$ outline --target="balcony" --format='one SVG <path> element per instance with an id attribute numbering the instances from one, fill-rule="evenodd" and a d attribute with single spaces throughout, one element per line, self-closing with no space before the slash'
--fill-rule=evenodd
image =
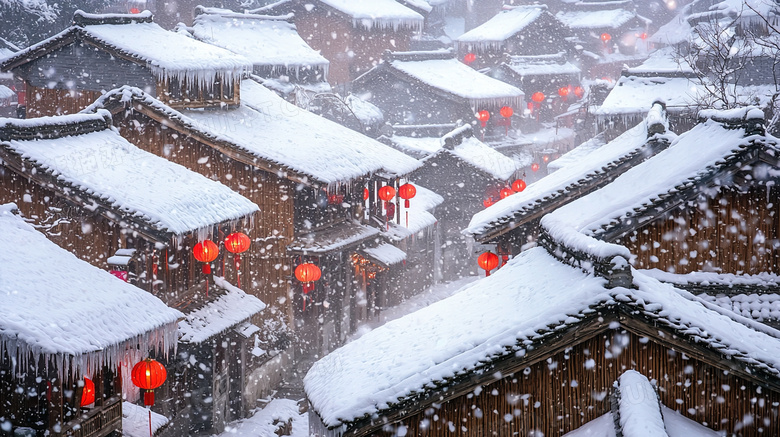
<path id="1" fill-rule="evenodd" d="M 105 401 L 102 406 L 98 406 L 83 414 L 77 419 L 67 423 L 62 427 L 61 431 L 52 433 L 53 437 L 102 437 L 106 436 L 112 432 L 121 430 L 122 413 L 121 408 L 122 403 L 120 396 L 113 396 Z"/>

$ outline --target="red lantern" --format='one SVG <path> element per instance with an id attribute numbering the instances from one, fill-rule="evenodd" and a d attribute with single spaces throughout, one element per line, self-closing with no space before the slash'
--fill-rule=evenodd
<path id="1" fill-rule="evenodd" d="M 481 254 L 478 258 L 478 265 L 486 272 L 486 276 L 490 276 L 490 271 L 494 269 L 498 266 L 499 259 L 497 255 L 489 251 L 488 251 Z"/>
<path id="2" fill-rule="evenodd" d="M 515 180 L 512 184 L 512 189 L 516 192 L 522 192 L 527 186 L 524 180 L 517 179 L 519 180 Z"/>
<path id="3" fill-rule="evenodd" d="M 144 405 L 150 406 L 154 404 L 154 394 L 153 390 L 159 387 L 165 382 L 167 375 L 166 369 L 158 361 L 148 358 L 134 365 L 131 375 L 133 384 L 144 390 Z"/>
<path id="4" fill-rule="evenodd" d="M 500 115 L 505 118 L 509 118 L 513 116 L 513 108 L 512 108 L 508 106 L 505 106 L 500 109 Z"/>
<path id="5" fill-rule="evenodd" d="M 499 193 L 500 199 L 503 199 L 515 193 L 510 189 L 508 188 L 502 188 Z"/>
<path id="6" fill-rule="evenodd" d="M 380 189 L 378 193 L 380 199 L 386 202 L 392 199 L 395 195 L 395 190 L 392 186 L 386 185 L 381 188 Z"/>
<path id="7" fill-rule="evenodd" d="M 535 92 L 532 96 L 531 98 L 534 102 L 539 103 L 540 103 L 545 100 L 545 95 L 541 92 Z"/>
<path id="8" fill-rule="evenodd" d="M 542 158 L 545 163 L 549 162 L 549 158 L 550 159 L 548 155 L 544 155 L 543 158 Z"/>
<path id="9" fill-rule="evenodd" d="M 236 271 L 237 287 L 241 289 L 240 276 L 240 254 L 248 250 L 251 244 L 251 241 L 249 237 L 243 233 L 239 232 L 235 232 L 228 235 L 224 241 L 225 247 L 228 252 L 234 253 L 234 262 Z"/>
<path id="10" fill-rule="evenodd" d="M 363 199 L 364 201 L 368 199 L 369 197 L 369 192 L 368 188 L 364 188 L 363 195 Z"/>
<path id="11" fill-rule="evenodd" d="M 642 40 L 646 40 L 648 36 L 648 34 L 644 32 L 640 35 L 640 37 Z"/>
<path id="12" fill-rule="evenodd" d="M 131 8 L 130 11 L 131 14 L 139 14 L 140 12 L 141 11 L 137 8 Z"/>
<path id="13" fill-rule="evenodd" d="M 406 201 L 404 205 L 407 211 L 405 211 L 406 221 L 406 226 L 408 229 L 408 213 L 409 215 L 408 209 L 410 206 L 410 199 L 416 196 L 416 189 L 411 183 L 407 183 L 399 187 L 399 196 Z"/>
<path id="14" fill-rule="evenodd" d="M 204 263 L 203 270 L 203 274 L 210 274 L 211 271 L 209 263 L 215 260 L 218 256 L 219 250 L 216 244 L 210 240 L 204 240 L 204 241 L 197 243 L 193 249 L 193 254 L 197 261 Z"/>
<path id="15" fill-rule="evenodd" d="M 584 89 L 580 86 L 578 86 L 574 88 L 574 93 L 578 98 L 582 98 L 584 94 Z"/>
<path id="16" fill-rule="evenodd" d="M 467 53 L 464 57 L 464 63 L 468 65 L 472 63 L 476 60 L 476 55 L 473 53 Z"/>
<path id="17" fill-rule="evenodd" d="M 490 114 L 489 111 L 485 110 L 480 110 L 476 115 L 477 119 L 480 121 L 481 125 L 483 128 L 485 127 L 487 122 L 490 118 Z"/>
<path id="18" fill-rule="evenodd" d="M 305 295 L 314 290 L 315 286 L 314 283 L 321 278 L 321 271 L 319 267 L 312 263 L 303 263 L 296 266 L 295 273 L 296 279 L 303 283 L 303 291 Z M 304 311 L 306 308 L 306 296 L 304 296 L 303 307 Z"/>
<path id="19" fill-rule="evenodd" d="M 559 96 L 563 97 L 567 97 L 569 93 L 569 87 L 562 87 L 558 89 L 558 92 Z"/>
<path id="20" fill-rule="evenodd" d="M 91 404 L 95 402 L 95 387 L 94 383 L 91 379 L 84 377 L 84 385 L 80 405 L 84 407 Z"/>
<path id="21" fill-rule="evenodd" d="M 611 36 L 609 33 L 602 33 L 600 37 L 600 38 L 605 44 L 609 41 L 610 41 L 612 37 Z"/>
<path id="22" fill-rule="evenodd" d="M 487 208 L 493 205 L 494 203 L 492 198 L 488 198 L 484 200 L 483 199 L 483 204 L 485 208 Z"/>
<path id="23" fill-rule="evenodd" d="M 531 170 L 535 172 L 539 170 L 540 167 L 538 163 L 533 163 L 531 166 Z"/>

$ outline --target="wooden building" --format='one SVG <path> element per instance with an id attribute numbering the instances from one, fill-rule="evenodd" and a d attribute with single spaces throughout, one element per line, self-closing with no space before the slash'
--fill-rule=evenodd
<path id="1" fill-rule="evenodd" d="M 151 13 L 102 15 L 94 15 L 76 11 L 73 26 L 48 39 L 22 50 L 0 63 L 0 70 L 11 71 L 25 82 L 27 100 L 26 117 L 34 117 L 77 113 L 108 90 L 125 85 L 135 86 L 173 107 L 205 107 L 237 104 L 239 100 L 238 84 L 243 73 L 251 70 L 252 65 L 246 58 L 224 49 L 163 29 L 152 21 Z"/>
<path id="2" fill-rule="evenodd" d="M 102 110 L 93 115 L 78 114 L 31 120 L 9 120 L 0 125 L 0 149 L 2 180 L 0 202 L 13 201 L 54 242 L 84 260 L 158 297 L 167 305 L 184 313 L 179 329 L 181 346 L 178 355 L 159 358 L 169 366 L 171 384 L 158 396 L 157 410 L 171 420 L 167 432 L 176 435 L 203 430 L 220 433 L 226 421 L 237 419 L 255 407 L 253 400 L 259 397 L 262 385 L 247 377 L 273 356 L 259 357 L 251 361 L 246 355 L 254 348 L 257 331 L 242 338 L 233 331 L 244 324 L 258 321 L 265 304 L 255 297 L 230 284 L 238 281 L 233 256 L 228 256 L 223 240 L 234 232 L 248 233 L 258 206 L 221 184 L 133 146 L 113 129 L 108 111 Z M 213 274 L 194 258 L 193 251 L 198 243 L 207 239 L 215 241 L 220 254 L 213 262 Z M 263 332 L 258 334 L 263 340 L 276 333 Z M 248 251 L 260 250 L 257 244 Z M 247 393 L 248 406 L 242 398 Z M 277 345 L 269 345 L 272 352 Z"/>
<path id="3" fill-rule="evenodd" d="M 430 136 L 430 129 L 462 121 L 471 122 L 479 111 L 487 111 L 489 115 L 485 128 L 489 130 L 495 129 L 504 132 L 504 118 L 500 114 L 501 108 L 512 108 L 516 118 L 521 115 L 525 95 L 522 90 L 478 72 L 457 60 L 453 51 L 439 51 L 426 52 L 386 52 L 383 62 L 354 81 L 353 92 L 381 109 L 387 122 L 396 127 L 403 126 L 419 127 L 416 132 L 422 136 Z"/>
<path id="4" fill-rule="evenodd" d="M 115 114 L 114 121 L 122 134 L 140 147 L 223 183 L 258 204 L 261 211 L 249 236 L 260 248 L 259 253 L 247 256 L 243 264 L 246 289 L 283 312 L 300 337 L 299 347 L 303 350 L 327 350 L 345 339 L 350 330 L 342 329 L 360 321 L 362 312 L 348 259 L 358 245 L 373 245 L 380 233 L 366 217 L 379 216 L 384 224 L 384 213 L 377 196 L 377 189 L 387 183 L 398 186 L 397 177 L 419 167 L 418 162 L 369 138 L 291 105 L 252 79 L 241 82 L 242 104 L 238 107 L 209 112 L 171 108 L 138 89 L 126 88 L 107 93 L 90 110 L 103 107 Z M 294 276 L 294 268 L 307 261 L 315 262 L 323 272 L 323 279 L 316 284 L 314 294 L 303 293 L 303 285 Z M 362 197 L 365 187 L 371 192 L 368 204 Z M 304 300 L 316 297 L 314 306 L 308 303 L 304 311 Z M 328 317 L 310 316 L 323 310 Z"/>
<path id="5" fill-rule="evenodd" d="M 531 184 L 524 191 L 500 200 L 474 215 L 462 232 L 482 245 L 494 245 L 499 253 L 515 256 L 526 247 L 535 245 L 538 239 L 540 218 L 579 198 L 604 187 L 623 173 L 669 146 L 675 135 L 667 130 L 668 123 L 664 105 L 656 103 L 649 111 L 645 120 L 615 139 L 594 149 L 588 149 L 588 153 L 575 159 L 571 163 Z M 579 147 L 585 148 L 590 147 L 590 142 Z M 575 148 L 570 154 L 580 154 Z M 565 154 L 560 160 L 567 159 Z"/>
<path id="6" fill-rule="evenodd" d="M 329 80 L 332 85 L 346 87 L 353 80 L 378 64 L 386 50 L 409 51 L 410 40 L 422 30 L 424 23 L 424 16 L 395 0 L 374 0 L 370 1 L 352 0 L 335 1 L 325 0 L 284 0 L 251 11 L 251 13 L 280 15 L 294 13 L 294 21 L 299 33 L 307 43 L 330 61 Z"/>
<path id="7" fill-rule="evenodd" d="M 192 27 L 188 29 L 194 37 L 201 41 L 221 47 L 241 55 L 250 60 L 253 66 L 252 73 L 262 79 L 265 86 L 273 89 L 283 95 L 290 95 L 291 100 L 295 99 L 295 94 L 301 91 L 313 93 L 330 92 L 330 87 L 327 82 L 328 78 L 329 61 L 308 45 L 299 35 L 290 15 L 280 16 L 272 16 L 233 12 L 229 10 L 199 7 Z"/>
<path id="8" fill-rule="evenodd" d="M 624 379 L 626 370 L 634 370 L 655 381 L 661 406 L 707 436 L 707 429 L 746 436 L 759 436 L 777 432 L 780 400 L 780 338 L 777 331 L 709 303 L 627 267 L 626 250 L 600 241 L 587 247 L 576 238 L 588 238 L 570 226 L 567 243 L 560 242 L 552 231 L 544 246 L 527 250 L 494 274 L 464 288 L 456 294 L 369 333 L 316 362 L 303 381 L 310 404 L 310 434 L 318 436 L 411 435 L 533 435 L 560 436 L 591 425 L 613 409 L 611 399 L 618 395 L 613 382 Z"/>
<path id="9" fill-rule="evenodd" d="M 442 137 L 427 137 L 421 138 L 394 136 L 384 139 L 389 145 L 420 160 L 422 167 L 409 174 L 409 179 L 440 194 L 444 200 L 437 210 L 441 245 L 439 267 L 443 278 L 454 278 L 477 273 L 472 246 L 473 241 L 460 233 L 474 214 L 484 209 L 485 204 L 500 200 L 501 189 L 508 190 L 513 181 L 521 176 L 514 160 L 494 150 L 476 138 L 471 125 L 465 125 L 450 132 Z"/>
<path id="10" fill-rule="evenodd" d="M 455 42 L 458 57 L 471 66 L 478 69 L 498 66 L 510 55 L 536 56 L 562 52 L 573 52 L 573 47 L 566 39 L 570 31 L 548 12 L 546 5 L 535 4 L 514 7 L 508 6 L 488 21 L 458 37 Z"/>
<path id="11" fill-rule="evenodd" d="M 0 420 L 3 424 L 1 434 L 10 436 L 33 435 L 96 437 L 122 434 L 122 399 L 139 395 L 128 378 L 116 369 L 131 368 L 151 352 L 166 355 L 175 348 L 177 336 L 176 320 L 183 315 L 150 294 L 130 285 L 83 261 L 51 242 L 19 213 L 14 204 L 0 205 L 0 267 L 2 303 L 0 311 Z"/>

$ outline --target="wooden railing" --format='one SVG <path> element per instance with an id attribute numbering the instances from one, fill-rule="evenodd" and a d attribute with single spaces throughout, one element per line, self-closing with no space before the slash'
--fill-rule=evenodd
<path id="1" fill-rule="evenodd" d="M 122 413 L 121 408 L 122 403 L 120 396 L 115 396 L 106 400 L 102 406 L 97 406 L 91 410 L 83 414 L 77 419 L 70 422 L 64 425 L 59 433 L 53 433 L 53 437 L 104 437 L 112 432 L 121 430 Z"/>

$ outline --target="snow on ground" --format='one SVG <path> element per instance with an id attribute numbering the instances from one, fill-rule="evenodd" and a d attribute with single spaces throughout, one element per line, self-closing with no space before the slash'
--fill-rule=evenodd
<path id="1" fill-rule="evenodd" d="M 381 313 L 378 319 L 371 321 L 359 326 L 353 334 L 347 338 L 347 343 L 359 338 L 374 329 L 390 321 L 394 320 L 428 306 L 443 299 L 453 295 L 467 285 L 480 278 L 477 276 L 470 276 L 444 283 L 436 284 L 424 291 L 408 299 L 402 303 L 396 306 L 384 309 Z"/>
<path id="2" fill-rule="evenodd" d="M 298 405 L 296 401 L 288 399 L 274 399 L 262 409 L 257 410 L 253 416 L 227 425 L 224 432 L 218 435 L 221 437 L 277 437 L 276 431 L 281 426 L 289 422 L 292 424 L 292 429 L 289 435 L 293 437 L 305 437 L 309 435 L 308 430 L 308 417 L 307 413 L 300 413 Z"/>

